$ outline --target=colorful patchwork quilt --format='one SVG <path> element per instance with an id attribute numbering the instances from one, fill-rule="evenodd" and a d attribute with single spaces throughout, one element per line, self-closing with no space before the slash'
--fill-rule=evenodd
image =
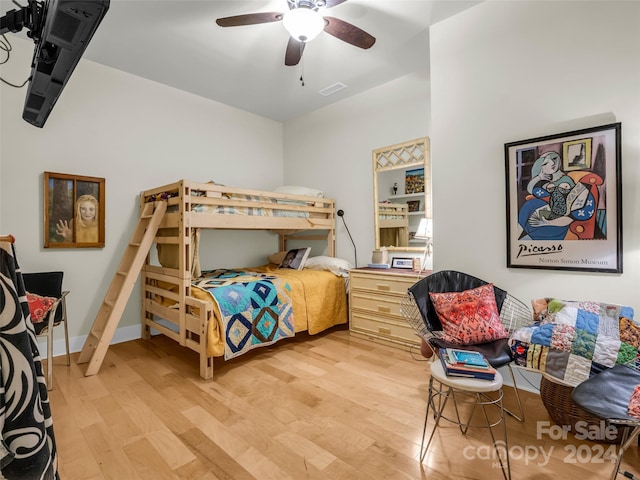
<path id="1" fill-rule="evenodd" d="M 537 370 L 567 385 L 574 386 L 600 372 L 617 364 L 633 362 L 638 359 L 640 343 L 640 324 L 633 320 L 634 311 L 631 307 L 593 302 L 579 302 L 554 299 L 545 299 L 533 301 L 535 324 L 516 330 L 510 338 L 510 344 L 516 365 L 531 369 Z"/>
<path id="2" fill-rule="evenodd" d="M 203 277 L 199 278 L 195 285 L 208 291 L 216 302 L 219 309 L 224 331 L 224 359 L 233 358 L 255 348 L 270 345 L 282 339 L 295 336 L 294 319 L 288 282 L 271 275 L 256 272 L 222 269 L 202 273 Z"/>

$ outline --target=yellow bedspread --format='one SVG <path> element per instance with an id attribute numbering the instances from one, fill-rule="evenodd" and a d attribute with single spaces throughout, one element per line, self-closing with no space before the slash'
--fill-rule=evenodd
<path id="1" fill-rule="evenodd" d="M 347 323 L 347 297 L 344 279 L 326 271 L 279 269 L 272 265 L 260 267 L 254 267 L 247 269 L 254 272 L 268 273 L 286 281 L 291 288 L 290 294 L 294 318 L 294 327 L 296 332 L 306 331 L 310 334 L 317 334 L 335 325 Z M 216 303 L 208 291 L 194 286 L 192 290 L 192 296 L 212 302 L 215 320 L 209 323 L 207 333 L 207 354 L 211 356 L 222 356 L 224 352 L 224 329 L 222 319 Z"/>

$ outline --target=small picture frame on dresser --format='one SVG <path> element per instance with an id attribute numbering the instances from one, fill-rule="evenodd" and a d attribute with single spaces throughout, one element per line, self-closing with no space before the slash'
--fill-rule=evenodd
<path id="1" fill-rule="evenodd" d="M 412 269 L 413 267 L 413 259 L 408 257 L 393 257 L 392 262 L 392 268 L 408 269 Z"/>

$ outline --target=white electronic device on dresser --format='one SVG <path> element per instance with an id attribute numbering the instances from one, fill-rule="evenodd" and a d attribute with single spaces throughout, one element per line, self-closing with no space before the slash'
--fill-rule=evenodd
<path id="1" fill-rule="evenodd" d="M 419 273 L 409 269 L 390 268 L 386 269 L 366 268 L 354 268 L 349 271 L 349 306 L 350 334 L 366 338 L 381 343 L 400 348 L 420 347 L 421 340 L 400 313 L 401 300 L 406 296 L 408 288 L 420 279 L 432 273 L 427 269 Z"/>

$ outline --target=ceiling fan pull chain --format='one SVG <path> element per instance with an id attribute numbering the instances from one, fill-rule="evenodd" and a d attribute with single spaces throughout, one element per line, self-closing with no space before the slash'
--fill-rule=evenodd
<path id="1" fill-rule="evenodd" d="M 303 87 L 305 86 L 304 77 L 304 60 L 302 57 L 303 43 L 300 43 L 301 55 L 301 63 L 300 61 L 301 69 L 301 74 L 300 78 L 301 86 Z"/>

